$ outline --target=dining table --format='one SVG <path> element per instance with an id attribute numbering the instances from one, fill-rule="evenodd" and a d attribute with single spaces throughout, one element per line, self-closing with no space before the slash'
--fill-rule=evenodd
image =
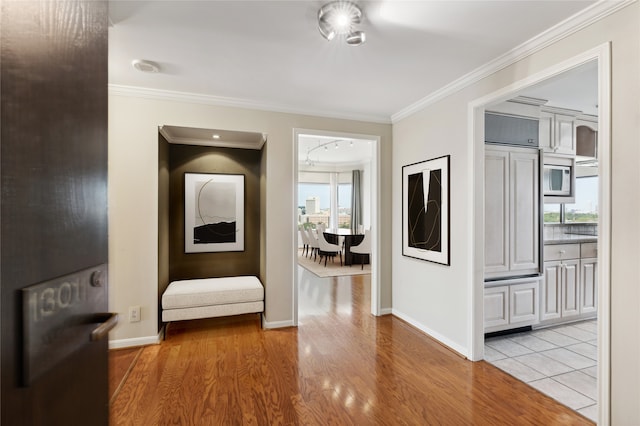
<path id="1" fill-rule="evenodd" d="M 344 265 L 352 265 L 354 257 L 359 256 L 359 254 L 351 253 L 350 250 L 351 246 L 360 244 L 364 238 L 364 234 L 352 231 L 352 229 L 344 228 L 333 229 L 329 228 L 324 230 L 325 239 L 330 243 L 339 245 L 340 237 L 344 237 L 344 250 L 343 257 Z M 369 255 L 365 255 L 364 263 L 369 265 Z"/>

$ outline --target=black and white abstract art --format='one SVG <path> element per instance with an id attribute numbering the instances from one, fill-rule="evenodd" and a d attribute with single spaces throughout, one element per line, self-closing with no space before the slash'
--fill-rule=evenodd
<path id="1" fill-rule="evenodd" d="M 244 251 L 244 175 L 208 174 L 185 173 L 185 253 Z"/>
<path id="2" fill-rule="evenodd" d="M 403 255 L 446 265 L 450 265 L 450 254 L 449 241 L 450 237 L 449 220 L 449 171 L 450 155 L 408 165 L 403 167 Z"/>

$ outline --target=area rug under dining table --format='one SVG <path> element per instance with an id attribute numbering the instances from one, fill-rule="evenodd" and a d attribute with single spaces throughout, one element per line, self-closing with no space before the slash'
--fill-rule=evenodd
<path id="1" fill-rule="evenodd" d="M 324 259 L 319 263 L 320 259 L 319 255 L 315 261 L 314 261 L 313 257 L 305 257 L 302 253 L 302 249 L 298 249 L 298 264 L 319 277 L 326 277 L 341 276 L 371 274 L 371 268 L 369 264 L 365 264 L 363 269 L 361 269 L 361 265 L 357 263 L 350 266 L 340 266 L 340 260 L 337 256 L 332 260 L 330 257 L 325 268 Z"/>

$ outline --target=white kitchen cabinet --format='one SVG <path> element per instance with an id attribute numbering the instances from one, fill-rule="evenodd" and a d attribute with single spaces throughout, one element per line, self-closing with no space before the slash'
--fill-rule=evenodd
<path id="1" fill-rule="evenodd" d="M 579 315 L 579 283 L 580 262 L 576 259 L 572 260 L 563 261 L 561 274 L 562 278 L 562 300 L 561 317 L 564 319 L 569 319 Z"/>
<path id="2" fill-rule="evenodd" d="M 493 332 L 536 324 L 539 320 L 539 277 L 538 277 L 499 281 L 494 287 L 491 283 L 487 283 L 484 292 L 484 320 L 485 332 Z"/>
<path id="3" fill-rule="evenodd" d="M 539 282 L 536 278 L 534 281 L 513 285 L 509 287 L 510 305 L 509 316 L 510 324 L 514 326 L 528 325 L 538 322 L 538 300 Z"/>
<path id="4" fill-rule="evenodd" d="M 580 260 L 576 259 L 570 260 L 554 261 L 544 262 L 544 282 L 542 283 L 540 312 L 542 321 L 558 319 L 570 319 L 575 316 L 579 315 L 579 296 L 580 292 L 579 285 Z"/>
<path id="5" fill-rule="evenodd" d="M 576 155 L 575 119 L 577 111 L 573 112 L 570 110 L 552 109 L 554 110 L 542 110 L 540 114 L 539 125 L 539 146 L 544 149 L 545 153 L 550 153 L 568 155 Z"/>
<path id="6" fill-rule="evenodd" d="M 496 287 L 486 288 L 484 292 L 484 322 L 485 328 L 499 328 L 509 324 L 509 286 L 498 286 Z"/>
<path id="7" fill-rule="evenodd" d="M 595 317 L 597 313 L 597 263 L 595 243 L 573 243 L 571 244 L 556 244 L 544 246 L 544 279 L 541 284 L 540 295 L 540 323 L 557 323 Z M 580 257 L 588 254 L 589 257 Z"/>
<path id="8" fill-rule="evenodd" d="M 485 279 L 491 279 L 519 275 L 533 274 L 539 272 L 539 155 L 535 150 L 503 146 L 485 145 Z"/>
<path id="9" fill-rule="evenodd" d="M 485 278 L 495 277 L 508 274 L 509 269 L 510 219 L 509 151 L 490 146 L 485 146 Z"/>
<path id="10" fill-rule="evenodd" d="M 580 302 L 579 307 L 581 315 L 597 313 L 597 278 L 598 274 L 597 265 L 597 258 L 583 258 L 580 262 Z"/>
<path id="11" fill-rule="evenodd" d="M 561 317 L 561 293 L 562 285 L 561 262 L 557 261 L 551 262 L 544 262 L 543 268 L 544 270 L 544 279 L 542 283 L 540 292 L 541 296 L 540 313 L 542 321 L 558 319 Z"/>

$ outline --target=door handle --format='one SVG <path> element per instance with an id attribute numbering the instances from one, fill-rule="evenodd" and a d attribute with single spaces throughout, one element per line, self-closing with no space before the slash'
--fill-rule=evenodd
<path id="1" fill-rule="evenodd" d="M 92 331 L 90 335 L 90 341 L 95 341 L 100 340 L 108 335 L 109 331 L 113 329 L 117 325 L 118 321 L 118 313 L 102 313 L 94 315 L 92 323 L 102 323 Z"/>

